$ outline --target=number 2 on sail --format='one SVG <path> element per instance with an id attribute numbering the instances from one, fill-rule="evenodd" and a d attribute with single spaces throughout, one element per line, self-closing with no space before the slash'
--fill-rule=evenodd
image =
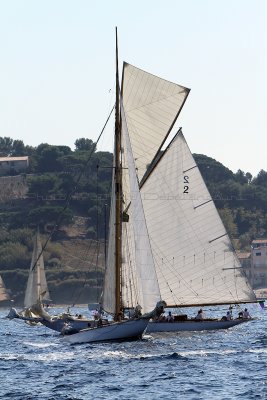
<path id="1" fill-rule="evenodd" d="M 190 193 L 189 192 L 189 187 L 188 185 L 184 185 L 184 189 L 183 193 L 186 194 Z M 184 179 L 183 183 L 185 184 L 189 184 L 189 178 L 186 174 L 184 177 Z"/>

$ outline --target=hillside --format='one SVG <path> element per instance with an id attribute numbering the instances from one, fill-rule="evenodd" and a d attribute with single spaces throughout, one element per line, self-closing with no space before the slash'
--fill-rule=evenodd
<path id="1" fill-rule="evenodd" d="M 44 143 L 34 148 L 0 137 L 0 155 L 19 155 L 29 155 L 30 163 L 27 171 L 20 175 L 0 177 L 0 273 L 16 304 L 22 305 L 31 258 L 33 237 L 38 225 L 42 236 L 42 243 L 48 240 L 44 255 L 48 282 L 54 303 L 77 304 L 97 300 L 101 291 L 104 267 L 104 241 L 107 231 L 109 210 L 112 163 L 112 154 L 105 152 L 97 152 L 94 143 L 89 139 L 77 139 L 74 151 L 65 146 L 52 146 Z M 194 156 L 236 249 L 247 250 L 254 238 L 267 236 L 267 172 L 261 170 L 255 178 L 248 172 L 238 171 L 234 173 L 212 158 L 196 153 Z"/>

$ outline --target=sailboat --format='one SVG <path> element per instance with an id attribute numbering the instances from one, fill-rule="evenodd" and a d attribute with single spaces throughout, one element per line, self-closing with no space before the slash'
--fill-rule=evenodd
<path id="1" fill-rule="evenodd" d="M 139 121 L 141 126 L 154 138 L 154 142 L 147 140 L 145 144 L 145 150 L 147 158 L 146 163 L 151 161 L 155 155 L 155 150 L 162 140 L 162 134 L 166 135 L 166 121 L 160 118 L 158 128 L 153 131 L 153 122 L 157 117 L 154 110 L 150 110 L 149 103 L 157 103 L 159 111 L 163 111 L 167 121 L 171 114 L 172 123 L 176 119 L 179 113 L 187 95 L 185 88 L 156 77 L 129 64 L 124 63 L 122 86 L 120 91 L 118 64 L 117 31 L 116 34 L 116 97 L 114 155 L 107 258 L 102 299 L 102 309 L 113 318 L 102 322 L 96 326 L 62 338 L 68 343 L 80 343 L 96 341 L 141 338 L 147 327 L 149 319 L 162 313 L 165 303 L 161 297 L 142 202 L 139 186 L 139 174 L 144 174 L 146 169 L 139 165 L 136 153 L 140 147 L 143 151 L 144 142 L 140 143 L 131 136 L 130 115 L 132 106 L 139 107 L 136 114 L 131 116 Z M 129 202 L 131 205 L 132 217 L 131 232 L 131 254 L 128 253 L 127 210 Z M 128 91 L 132 92 L 131 100 L 127 95 Z M 125 315 L 125 309 L 129 309 L 129 315 Z"/>
<path id="2" fill-rule="evenodd" d="M 148 174 L 141 184 L 141 191 L 146 221 L 151 243 L 161 295 L 165 299 L 168 308 L 201 307 L 206 306 L 243 304 L 256 302 L 256 297 L 245 275 L 210 194 L 180 128 L 172 141 L 160 155 Z M 149 322 L 147 332 L 182 331 L 223 329 L 231 327 L 249 320 L 241 318 L 227 320 L 219 318 L 202 320 L 188 319 L 186 313 L 174 319 L 173 323 L 156 321 Z"/>
<path id="3" fill-rule="evenodd" d="M 254 303 L 256 299 L 253 291 L 243 271 L 224 226 L 181 130 L 171 139 L 172 130 L 191 89 L 165 80 L 124 62 L 121 95 L 122 102 L 121 117 L 122 131 L 127 133 L 122 136 L 122 165 L 123 177 L 122 269 L 123 273 L 122 297 L 124 309 L 131 309 L 136 298 L 141 305 L 142 291 L 137 269 L 139 265 L 146 264 L 145 258 L 149 251 L 152 256 L 152 263 L 156 271 L 156 276 L 151 275 L 150 288 L 154 285 L 159 287 L 161 299 L 165 300 L 168 308 L 192 307 Z M 220 319 L 211 319 L 203 321 L 189 320 L 184 314 L 173 324 L 149 322 L 147 332 L 153 331 L 215 329 L 227 328 L 247 321 L 246 319 L 238 318 L 225 321 Z M 130 170 L 137 177 L 139 186 L 132 189 Z M 142 250 L 141 258 L 136 255 L 137 236 L 142 238 L 139 245 Z M 145 289 L 148 301 L 153 299 L 149 290 Z M 114 282 L 106 271 L 107 282 Z M 140 192 L 141 198 L 139 204 L 136 200 Z M 145 266 L 148 276 L 151 271 Z M 143 236 L 143 228 L 148 237 Z M 141 208 L 143 215 L 139 216 Z M 141 226 L 141 219 L 145 227 Z"/>
<path id="4" fill-rule="evenodd" d="M 34 242 L 32 255 L 31 262 L 25 294 L 24 301 L 24 308 L 21 312 L 17 312 L 16 308 L 11 308 L 11 309 L 7 317 L 10 318 L 17 318 L 22 319 L 33 324 L 40 322 L 42 318 L 39 314 L 36 308 L 37 304 L 49 303 L 51 301 L 46 279 L 45 271 L 44 266 L 44 261 L 42 251 L 42 247 L 40 237 L 39 230 L 38 228 L 34 238 Z"/>
<path id="5" fill-rule="evenodd" d="M 11 299 L 10 298 L 8 291 L 6 289 L 5 285 L 1 276 L 0 277 L 0 305 L 2 302 L 2 304 L 7 301 Z"/>
<path id="6" fill-rule="evenodd" d="M 48 289 L 44 265 L 43 251 L 41 242 L 40 237 L 39 230 L 38 228 L 34 238 L 34 244 L 31 262 L 28 278 L 26 290 L 24 300 L 24 308 L 29 309 L 40 300 L 43 303 L 47 303 L 51 302 L 50 298 L 50 294 Z"/>
<path id="7" fill-rule="evenodd" d="M 58 315 L 52 316 L 45 309 L 44 305 L 48 305 L 51 303 L 50 296 L 45 273 L 43 251 L 39 230 L 38 228 L 34 240 L 33 251 L 24 300 L 24 309 L 19 312 L 14 308 L 11 308 L 7 317 L 11 319 L 15 318 L 23 320 L 27 323 L 32 325 L 41 324 L 52 330 L 62 333 L 63 331 L 68 334 L 76 332 L 89 326 L 93 323 L 93 321 L 81 315 L 72 315 L 69 310 Z"/>

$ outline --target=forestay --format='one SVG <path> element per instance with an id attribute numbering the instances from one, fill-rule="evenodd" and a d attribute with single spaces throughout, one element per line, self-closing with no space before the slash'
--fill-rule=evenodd
<path id="1" fill-rule="evenodd" d="M 158 277 L 161 295 L 168 305 L 197 305 L 254 301 L 255 297 L 253 292 L 246 280 L 239 262 L 226 231 L 203 179 L 181 131 L 176 136 L 168 147 L 141 189 L 146 220 Z"/>

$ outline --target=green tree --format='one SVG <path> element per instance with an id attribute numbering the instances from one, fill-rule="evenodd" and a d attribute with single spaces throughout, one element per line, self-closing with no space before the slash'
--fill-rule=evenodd
<path id="1" fill-rule="evenodd" d="M 12 152 L 13 139 L 12 139 L 9 137 L 0 137 L 0 155 L 1 157 L 5 157 L 10 156 L 10 155 Z"/>
<path id="2" fill-rule="evenodd" d="M 37 167 L 37 172 L 45 173 L 43 172 L 55 172 L 62 171 L 63 165 L 62 167 L 62 162 L 61 158 L 65 156 L 71 152 L 70 148 L 66 146 L 53 146 L 46 144 L 42 144 L 37 147 L 36 153 Z"/>
<path id="3" fill-rule="evenodd" d="M 236 173 L 235 176 L 235 181 L 241 184 L 246 184 L 248 183 L 248 179 L 247 174 L 246 175 L 243 171 L 239 169 Z"/>
<path id="4" fill-rule="evenodd" d="M 80 138 L 75 141 L 75 150 L 78 151 L 91 151 L 93 148 L 95 152 L 96 150 L 96 145 L 91 139 L 85 138 Z"/>
<path id="5" fill-rule="evenodd" d="M 227 181 L 228 180 L 234 179 L 234 175 L 232 171 L 231 171 L 222 164 L 214 159 L 211 158 L 201 154 L 194 154 L 194 157 L 196 162 L 205 181 L 208 185 L 214 182 L 216 183 L 223 182 Z"/>
<path id="6" fill-rule="evenodd" d="M 7 242 L 0 247 L 0 261 L 1 269 L 5 269 L 5 270 L 9 269 L 20 268 L 28 268 L 30 264 L 31 255 L 28 251 L 27 247 L 23 245 L 20 243 L 11 242 Z"/>
<path id="7" fill-rule="evenodd" d="M 28 178 L 28 183 L 29 187 L 28 192 L 37 196 L 41 196 L 46 197 L 54 191 L 55 185 L 57 181 L 57 177 L 53 174 L 46 174 L 44 175 L 36 176 L 32 176 Z"/>
<path id="8" fill-rule="evenodd" d="M 263 186 L 267 186 L 267 172 L 262 169 L 258 174 L 256 178 L 253 179 L 253 184 Z"/>
<path id="9" fill-rule="evenodd" d="M 71 224 L 73 219 L 73 211 L 69 208 L 64 209 L 63 207 L 46 205 L 45 206 L 32 209 L 28 215 L 28 219 L 30 223 L 41 226 L 43 228 L 48 224 L 53 225 L 57 224 L 58 227 Z"/>
<path id="10" fill-rule="evenodd" d="M 222 219 L 226 229 L 231 238 L 236 237 L 238 232 L 238 229 L 236 224 L 234 221 L 234 216 L 232 211 L 228 208 L 224 208 L 220 210 L 219 211 L 220 215 Z"/>
<path id="11" fill-rule="evenodd" d="M 14 140 L 13 143 L 10 155 L 14 157 L 18 156 L 23 156 L 27 155 L 26 153 L 24 144 L 22 140 Z"/>

